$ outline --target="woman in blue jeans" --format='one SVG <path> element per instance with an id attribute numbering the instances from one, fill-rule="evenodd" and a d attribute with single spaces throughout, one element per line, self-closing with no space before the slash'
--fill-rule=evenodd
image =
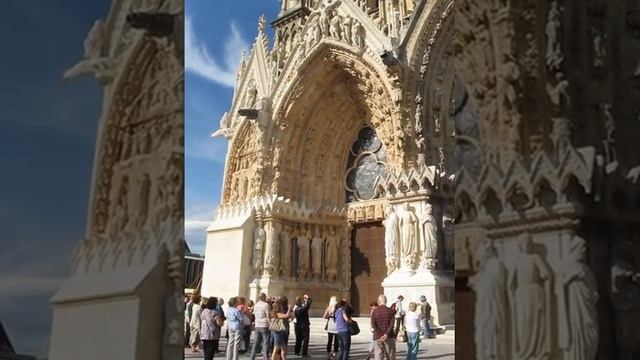
<path id="1" fill-rule="evenodd" d="M 407 349 L 406 360 L 417 360 L 417 356 L 419 348 L 420 340 L 420 335 L 422 314 L 416 311 L 417 309 L 417 305 L 414 301 L 409 304 L 409 311 L 405 313 L 404 324 L 406 330 L 407 338 Z"/>
<path id="2" fill-rule="evenodd" d="M 334 313 L 339 344 L 339 352 L 337 360 L 348 360 L 351 346 L 351 336 L 348 325 L 352 321 L 351 316 L 353 311 L 344 298 L 336 305 L 336 309 Z"/>

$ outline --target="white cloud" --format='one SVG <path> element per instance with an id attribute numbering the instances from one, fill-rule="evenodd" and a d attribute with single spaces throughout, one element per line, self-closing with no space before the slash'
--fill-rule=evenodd
<path id="1" fill-rule="evenodd" d="M 213 222 L 215 210 L 218 204 L 202 203 L 187 206 L 185 213 L 185 236 L 190 248 L 193 253 L 204 254 L 204 251 L 206 239 L 206 229 Z"/>
<path id="2" fill-rule="evenodd" d="M 205 45 L 196 35 L 193 30 L 191 19 L 188 16 L 185 21 L 185 69 L 188 71 L 224 86 L 231 87 L 235 87 L 235 71 L 241 60 L 243 50 L 248 49 L 249 45 L 243 38 L 235 23 L 232 21 L 230 25 L 231 32 L 230 37 L 226 39 L 224 46 L 224 66 L 219 65 L 217 61 L 210 55 Z"/>
<path id="3" fill-rule="evenodd" d="M 187 143 L 186 156 L 195 159 L 202 159 L 212 161 L 219 165 L 225 165 L 228 143 L 226 139 L 220 137 L 214 138 L 208 137 L 196 140 Z"/>

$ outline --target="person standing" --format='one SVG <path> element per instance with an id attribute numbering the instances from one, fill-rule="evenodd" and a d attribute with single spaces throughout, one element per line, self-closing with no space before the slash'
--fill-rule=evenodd
<path id="1" fill-rule="evenodd" d="M 350 351 L 351 343 L 351 334 L 348 325 L 352 320 L 351 317 L 353 311 L 344 298 L 337 304 L 335 312 L 336 323 L 336 327 L 338 335 L 339 343 L 339 349 L 338 360 L 348 360 Z"/>
<path id="2" fill-rule="evenodd" d="M 429 337 L 430 333 L 430 327 L 429 323 L 431 316 L 431 306 L 428 302 L 425 295 L 422 295 L 420 299 L 421 301 L 422 324 L 423 334 L 423 338 L 426 339 Z"/>
<path id="3" fill-rule="evenodd" d="M 375 340 L 372 340 L 372 341 L 370 344 L 367 356 L 367 360 L 370 360 L 374 355 Z M 373 302 L 371 303 L 370 304 L 370 318 L 372 317 L 373 311 L 378 305 L 377 302 Z M 372 335 L 374 333 L 373 328 L 371 328 Z"/>
<path id="4" fill-rule="evenodd" d="M 191 296 L 186 296 L 185 299 L 185 311 L 184 315 L 185 327 L 184 342 L 185 347 L 190 347 L 190 335 L 191 331 L 190 327 L 190 323 L 192 312 L 193 303 L 192 298 Z"/>
<path id="5" fill-rule="evenodd" d="M 294 329 L 296 337 L 296 339 L 294 351 L 297 356 L 308 356 L 308 351 L 310 331 L 309 311 L 312 301 L 306 293 L 303 297 L 296 298 L 296 308 L 294 312 L 296 320 Z"/>
<path id="6" fill-rule="evenodd" d="M 327 332 L 328 337 L 326 350 L 327 352 L 327 357 L 330 359 L 336 358 L 335 357 L 338 352 L 339 342 L 337 336 L 337 330 L 335 317 L 335 313 L 337 302 L 337 297 L 333 295 L 330 299 L 328 306 L 323 314 L 323 318 L 327 320 L 325 328 Z"/>
<path id="7" fill-rule="evenodd" d="M 255 321 L 254 319 L 256 337 L 251 352 L 251 360 L 255 359 L 259 347 L 261 346 L 263 360 L 267 360 L 269 357 L 269 344 L 270 340 L 269 319 L 270 305 L 266 302 L 267 298 L 266 293 L 261 293 L 254 308 L 254 313 Z"/>
<path id="8" fill-rule="evenodd" d="M 238 308 L 240 304 L 237 298 L 231 298 L 228 303 L 229 306 L 227 316 L 228 340 L 227 344 L 226 357 L 227 360 L 238 360 L 240 342 L 242 337 L 243 323 L 243 314 Z"/>
<path id="9" fill-rule="evenodd" d="M 387 299 L 385 295 L 380 295 L 378 298 L 378 306 L 372 311 L 371 318 L 371 326 L 374 332 L 374 360 L 381 360 L 385 357 L 390 360 L 396 360 L 396 347 L 394 329 L 394 312 L 391 308 L 387 307 Z"/>
<path id="10" fill-rule="evenodd" d="M 417 311 L 417 305 L 414 301 L 409 304 L 409 310 L 406 314 L 404 318 L 404 325 L 406 330 L 407 340 L 407 349 L 406 360 L 417 360 L 418 348 L 419 350 L 420 336 L 421 322 L 422 314 Z"/>
<path id="11" fill-rule="evenodd" d="M 211 360 L 214 358 L 215 350 L 219 341 L 221 329 L 215 320 L 221 316 L 216 310 L 217 304 L 217 298 L 211 297 L 203 305 L 203 309 L 201 313 L 201 323 L 200 336 L 203 344 L 204 360 Z"/>
<path id="12" fill-rule="evenodd" d="M 200 295 L 194 294 L 192 297 L 193 304 L 192 306 L 190 322 L 190 344 L 192 352 L 197 352 L 200 344 L 200 332 L 201 322 L 200 318 L 201 312 L 201 303 L 202 299 Z"/>
<path id="13" fill-rule="evenodd" d="M 272 308 L 270 323 L 271 335 L 273 342 L 273 350 L 271 359 L 279 359 L 286 360 L 286 355 L 289 324 L 289 320 L 293 316 L 292 309 L 288 304 L 288 299 L 285 297 L 281 297 Z"/>
<path id="14" fill-rule="evenodd" d="M 405 312 L 403 308 L 403 303 L 404 297 L 401 295 L 399 295 L 396 302 L 393 304 L 392 308 L 395 312 L 395 327 L 394 331 L 397 336 L 400 332 L 401 327 L 403 323 Z"/>

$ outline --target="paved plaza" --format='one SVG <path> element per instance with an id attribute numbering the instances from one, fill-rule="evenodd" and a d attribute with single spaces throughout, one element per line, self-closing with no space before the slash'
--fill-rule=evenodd
<path id="1" fill-rule="evenodd" d="M 424 340 L 420 345 L 419 359 L 427 359 L 450 360 L 454 359 L 454 331 L 449 330 L 442 334 L 433 339 Z M 324 326 L 324 320 L 320 318 L 311 318 L 311 333 L 309 351 L 309 358 L 326 359 L 326 347 L 327 335 L 323 328 Z M 366 359 L 370 342 L 372 338 L 368 328 L 369 318 L 356 318 L 362 331 L 359 335 L 352 337 L 352 348 L 350 354 L 350 359 Z M 302 358 L 294 355 L 293 350 L 295 342 L 295 338 L 292 325 L 292 330 L 287 353 L 287 359 L 299 359 Z M 406 343 L 397 343 L 397 359 L 404 359 L 406 352 Z M 185 349 L 185 359 L 203 359 L 202 352 L 192 354 L 190 349 Z M 226 346 L 226 339 L 222 338 L 220 342 L 223 352 Z M 250 359 L 249 352 L 240 356 L 240 359 Z M 224 352 L 216 355 L 216 358 L 224 358 Z"/>

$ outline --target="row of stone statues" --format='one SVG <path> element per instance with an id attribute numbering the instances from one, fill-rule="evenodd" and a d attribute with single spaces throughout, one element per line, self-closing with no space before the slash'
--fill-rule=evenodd
<path id="1" fill-rule="evenodd" d="M 490 243 L 484 250 L 477 274 L 470 278 L 470 285 L 476 293 L 475 328 L 476 359 L 541 359 L 558 358 L 562 352 L 565 359 L 594 359 L 598 343 L 598 330 L 596 306 L 598 296 L 593 279 L 586 263 L 586 244 L 583 238 L 574 235 L 568 242 L 570 248 L 557 269 L 553 270 L 535 248 L 543 245 L 534 244 L 530 234 L 523 234 L 517 239 L 519 251 L 513 269 L 508 270 L 501 258 L 494 244 Z M 554 348 L 554 334 L 557 334 L 557 349 Z"/>
<path id="2" fill-rule="evenodd" d="M 418 265 L 423 269 L 434 269 L 438 243 L 437 240 L 437 225 L 431 204 L 425 204 L 424 211 L 417 215 L 409 203 L 404 203 L 402 211 L 398 216 L 393 206 L 389 207 L 387 216 L 383 223 L 385 227 L 385 250 L 387 270 L 388 274 L 400 268 L 412 270 Z M 420 263 L 417 262 L 419 258 Z"/>
<path id="3" fill-rule="evenodd" d="M 254 232 L 252 268 L 256 276 L 265 275 L 272 276 L 295 277 L 301 279 L 334 280 L 338 279 L 339 267 L 339 255 L 342 239 L 335 226 L 301 226 L 297 227 L 287 224 L 280 224 L 273 221 L 266 221 L 258 220 Z M 314 230 L 310 234 L 310 229 Z"/>
<path id="4" fill-rule="evenodd" d="M 344 16 L 338 14 L 338 11 L 334 8 L 340 3 L 336 1 L 324 4 L 311 15 L 305 36 L 301 43 L 304 53 L 316 45 L 324 38 L 330 38 L 347 43 L 358 48 L 362 48 L 365 44 L 365 30 L 362 24 L 357 20 L 348 15 Z"/>

